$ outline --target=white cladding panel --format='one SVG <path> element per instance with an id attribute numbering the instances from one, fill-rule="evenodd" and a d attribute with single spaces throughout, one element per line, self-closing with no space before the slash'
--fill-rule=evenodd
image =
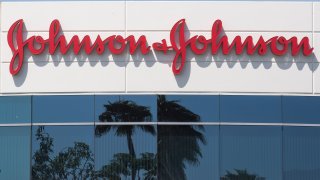
<path id="1" fill-rule="evenodd" d="M 179 20 L 184 18 L 188 24 L 188 28 L 191 30 L 211 30 L 211 26 L 214 20 L 218 19 L 222 20 L 226 31 L 281 31 L 312 31 L 312 3 L 300 2 L 260 2 L 256 1 L 248 2 L 235 2 L 231 1 L 227 2 L 197 1 L 191 1 L 183 2 L 175 1 L 171 2 L 167 1 L 147 2 L 128 1 L 127 4 L 127 30 L 170 30 L 173 24 Z"/>
<path id="2" fill-rule="evenodd" d="M 60 64 L 42 62 L 38 64 L 32 63 L 26 63 L 24 66 L 23 71 L 16 76 L 12 77 L 9 71 L 9 63 L 2 63 L 1 70 L 2 74 L 1 81 L 2 93 L 29 93 L 36 92 L 34 93 L 72 92 L 125 92 L 125 68 L 115 64 L 114 62 L 109 62 L 102 63 L 98 62 L 94 63 L 85 62 L 79 63 L 58 63 Z"/>
<path id="3" fill-rule="evenodd" d="M 314 63 L 314 74 L 313 72 L 314 80 L 314 92 L 318 94 L 319 92 L 320 94 L 320 69 L 319 65 L 320 65 L 319 63 Z M 314 36 L 314 51 L 316 52 L 315 55 L 316 57 L 314 58 L 320 60 L 320 33 L 315 33 Z"/>
<path id="4" fill-rule="evenodd" d="M 142 63 L 138 66 L 134 63 L 129 63 L 127 69 L 127 92 L 137 92 L 141 91 L 148 92 L 177 92 L 181 91 L 200 92 L 209 92 L 213 91 L 220 92 L 249 92 L 253 93 L 257 92 L 261 93 L 270 92 L 278 92 L 285 93 L 289 92 L 298 93 L 312 93 L 312 71 L 311 73 L 312 64 L 302 63 L 289 63 L 255 62 L 229 62 L 214 62 L 210 63 L 204 62 L 190 62 L 186 64 L 185 71 L 183 76 L 174 76 L 170 73 L 171 69 L 170 65 L 162 63 L 156 63 L 150 67 L 146 63 Z M 144 75 L 148 73 L 148 77 Z"/>
<path id="5" fill-rule="evenodd" d="M 75 2 L 69 1 L 53 1 L 49 2 L 1 2 L 1 54 L 0 93 L 80 93 L 84 92 L 95 93 L 111 93 L 116 92 L 127 93 L 173 93 L 205 92 L 222 93 L 273 93 L 277 94 L 294 93 L 309 94 L 320 93 L 320 74 L 319 70 L 320 46 L 320 3 L 308 2 L 273 2 L 243 1 L 239 2 L 213 1 L 150 1 L 96 1 L 92 2 L 86 1 Z M 24 38 L 36 35 L 40 35 L 47 39 L 51 20 L 58 19 L 61 24 L 63 33 L 68 40 L 74 35 L 81 37 L 88 34 L 94 41 L 98 34 L 103 38 L 113 35 L 132 36 L 146 35 L 149 45 L 165 39 L 169 42 L 171 28 L 179 20 L 185 18 L 188 27 L 186 33 L 188 37 L 195 35 L 204 35 L 209 39 L 212 25 L 215 20 L 222 19 L 224 32 L 231 40 L 238 35 L 244 38 L 250 35 L 256 40 L 262 35 L 266 39 L 275 36 L 283 36 L 289 38 L 296 35 L 300 39 L 307 35 L 315 48 L 314 55 L 306 58 L 302 55 L 293 58 L 289 53 L 282 57 L 275 56 L 270 53 L 264 56 L 235 55 L 234 51 L 229 55 L 220 54 L 212 56 L 208 47 L 208 53 L 196 57 L 191 51 L 187 52 L 187 62 L 182 74 L 176 76 L 172 73 L 171 64 L 175 54 L 171 52 L 164 56 L 161 52 L 151 52 L 147 56 L 137 53 L 131 57 L 128 53 L 120 55 L 112 55 L 106 51 L 104 55 L 100 56 L 96 54 L 87 55 L 83 52 L 76 56 L 71 52 L 63 56 L 58 53 L 52 56 L 48 55 L 47 51 L 42 55 L 30 56 L 26 48 L 25 61 L 22 70 L 18 76 L 12 76 L 9 71 L 9 63 L 13 54 L 7 44 L 7 31 L 14 22 L 19 19 L 24 19 L 25 27 Z"/>
<path id="6" fill-rule="evenodd" d="M 313 8 L 314 16 L 314 31 L 320 32 L 320 2 L 314 2 L 314 10 Z"/>
<path id="7" fill-rule="evenodd" d="M 1 18 L 2 22 L 1 27 L 2 31 L 8 31 L 12 24 L 19 19 L 23 19 L 26 25 L 27 31 L 47 31 L 52 20 L 57 19 L 59 20 L 64 31 L 99 31 L 125 30 L 125 2 L 123 1 L 97 2 L 83 1 L 74 2 L 70 1 L 61 2 L 63 1 L 50 1 L 46 2 L 3 2 L 2 7 Z"/>

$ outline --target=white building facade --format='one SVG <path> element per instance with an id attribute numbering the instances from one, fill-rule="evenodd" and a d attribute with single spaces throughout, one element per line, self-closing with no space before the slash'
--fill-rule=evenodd
<path id="1" fill-rule="evenodd" d="M 246 179 L 297 180 L 315 180 L 320 178 L 320 96 L 320 2 L 198 1 L 48 1 L 44 2 L 1 2 L 0 89 L 0 158 L 0 179 L 205 179 L 230 180 L 242 177 Z"/>

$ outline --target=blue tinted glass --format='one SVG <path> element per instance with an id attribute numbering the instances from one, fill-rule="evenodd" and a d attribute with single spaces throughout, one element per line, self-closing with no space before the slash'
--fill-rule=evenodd
<path id="1" fill-rule="evenodd" d="M 282 122 L 281 117 L 281 96 L 220 96 L 220 118 L 222 122 L 266 122 L 264 123 L 273 122 Z"/>
<path id="2" fill-rule="evenodd" d="M 282 102 L 283 100 L 283 114 L 284 122 L 293 123 L 320 123 L 320 109 L 319 111 L 320 103 L 320 97 L 310 96 L 284 96 Z"/>
<path id="3" fill-rule="evenodd" d="M 218 152 L 219 148 L 219 144 L 218 140 L 219 130 L 218 126 L 205 126 L 179 125 L 163 125 L 158 127 L 158 165 L 158 179 L 168 179 L 172 180 L 179 179 L 207 179 L 218 180 L 219 178 L 218 167 L 219 157 Z"/>
<path id="4" fill-rule="evenodd" d="M 280 180 L 281 178 L 282 162 L 281 153 L 281 127 L 275 127 L 243 126 L 221 126 L 220 133 L 220 173 L 221 179 L 229 179 L 226 177 L 234 176 L 234 179 L 258 179 L 257 177 L 264 179 Z M 239 178 L 241 177 L 247 177 L 245 178 Z"/>
<path id="5" fill-rule="evenodd" d="M 132 126 L 128 125 L 113 126 L 105 125 L 96 126 L 95 132 L 95 166 L 99 179 L 134 179 L 151 179 L 156 179 L 157 175 L 156 138 L 156 130 L 155 126 L 149 125 L 136 125 Z"/>
<path id="6" fill-rule="evenodd" d="M 158 97 L 158 121 L 175 122 L 217 122 L 219 119 L 219 96 L 209 95 L 162 95 Z"/>
<path id="7" fill-rule="evenodd" d="M 33 96 L 33 107 L 32 111 L 33 115 L 33 122 L 93 122 L 94 116 L 94 96 Z"/>
<path id="8" fill-rule="evenodd" d="M 31 127 L 25 126 L 23 127 L 0 127 L 0 179 L 6 180 L 15 179 L 29 179 L 30 175 L 30 149 L 31 149 L 30 145 Z"/>
<path id="9" fill-rule="evenodd" d="M 32 179 L 91 179 L 94 175 L 94 157 L 93 150 L 94 152 L 93 126 L 34 126 L 32 132 L 33 133 L 32 140 Z"/>
<path id="10" fill-rule="evenodd" d="M 1 97 L 0 98 L 0 123 L 31 123 L 31 96 L 3 96 Z"/>
<path id="11" fill-rule="evenodd" d="M 318 180 L 320 177 L 320 127 L 284 127 L 284 131 L 283 134 L 284 138 L 283 142 L 284 146 L 284 180 Z"/>
<path id="12" fill-rule="evenodd" d="M 136 96 L 130 95 L 108 95 L 104 96 L 95 96 L 95 120 L 102 122 L 130 122 L 155 121 L 157 113 L 157 103 L 155 95 L 134 95 Z"/>

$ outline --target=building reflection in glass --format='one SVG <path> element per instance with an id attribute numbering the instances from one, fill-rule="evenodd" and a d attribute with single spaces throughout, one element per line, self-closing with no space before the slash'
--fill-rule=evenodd
<path id="1" fill-rule="evenodd" d="M 91 179 L 95 177 L 94 168 L 93 141 L 93 126 L 35 126 L 33 127 L 32 150 L 32 179 Z"/>

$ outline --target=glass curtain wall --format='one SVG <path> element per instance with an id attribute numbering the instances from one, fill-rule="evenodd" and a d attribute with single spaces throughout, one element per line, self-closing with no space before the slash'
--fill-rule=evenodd
<path id="1" fill-rule="evenodd" d="M 248 96 L 226 95 L 54 95 L 50 96 L 12 96 L 0 97 L 0 179 L 108 179 L 113 180 L 124 179 L 137 180 L 141 179 L 154 180 L 191 180 L 195 179 L 236 180 L 318 180 L 320 176 L 320 113 L 317 108 L 320 103 L 320 98 L 312 96 Z"/>

